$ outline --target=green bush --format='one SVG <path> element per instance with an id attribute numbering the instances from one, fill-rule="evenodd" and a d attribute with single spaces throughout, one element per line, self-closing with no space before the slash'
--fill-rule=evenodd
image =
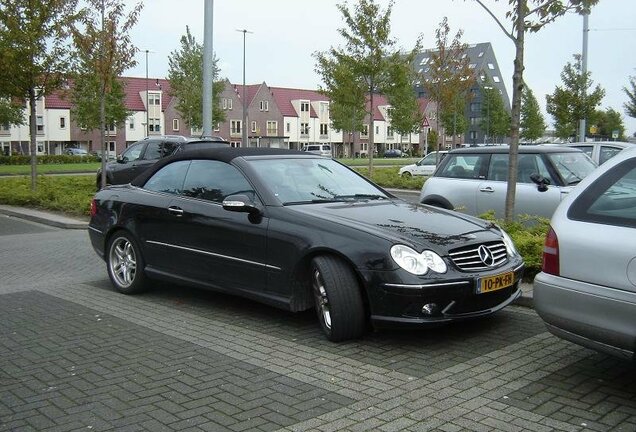
<path id="1" fill-rule="evenodd" d="M 511 223 L 495 219 L 493 211 L 479 216 L 482 218 L 495 222 L 505 230 L 511 237 L 517 249 L 525 261 L 526 267 L 524 278 L 529 281 L 533 279 L 535 275 L 541 271 L 544 241 L 550 226 L 549 219 L 534 216 L 524 215 L 519 216 Z"/>
<path id="2" fill-rule="evenodd" d="M 99 158 L 95 156 L 84 156 L 62 155 L 41 155 L 36 157 L 38 164 L 75 164 L 91 162 L 98 162 Z M 0 156 L 0 165 L 30 165 L 31 161 L 31 156 L 27 155 L 13 155 L 11 156 Z"/>
<path id="3" fill-rule="evenodd" d="M 384 167 L 380 168 L 374 168 L 373 171 L 372 181 L 385 188 L 409 189 L 420 190 L 422 187 L 426 178 L 421 176 L 415 177 L 401 177 L 398 173 L 400 167 Z M 368 168 L 356 167 L 354 170 L 368 178 Z"/>
<path id="4" fill-rule="evenodd" d="M 29 177 L 6 178 L 0 179 L 0 204 L 31 207 L 62 212 L 78 216 L 88 216 L 90 203 L 95 191 L 94 176 L 78 176 L 50 177 L 38 176 L 37 181 L 37 188 L 36 192 L 31 192 L 31 182 Z"/>

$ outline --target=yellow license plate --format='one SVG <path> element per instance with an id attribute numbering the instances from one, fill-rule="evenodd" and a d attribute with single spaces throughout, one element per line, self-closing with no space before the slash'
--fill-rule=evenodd
<path id="1" fill-rule="evenodd" d="M 478 293 L 485 293 L 494 291 L 506 288 L 514 284 L 514 272 L 508 272 L 501 274 L 497 275 L 478 279 Z"/>

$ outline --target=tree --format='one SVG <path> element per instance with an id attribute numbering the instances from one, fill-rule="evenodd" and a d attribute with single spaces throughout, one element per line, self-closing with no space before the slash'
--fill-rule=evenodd
<path id="1" fill-rule="evenodd" d="M 429 72 L 422 76 L 422 83 L 430 98 L 436 102 L 437 110 L 437 115 L 444 130 L 453 130 L 453 147 L 455 143 L 456 130 L 465 130 L 465 128 L 459 128 L 457 124 L 457 117 L 464 118 L 464 106 L 469 94 L 468 90 L 475 84 L 475 76 L 469 66 L 469 59 L 466 53 L 468 46 L 461 42 L 463 30 L 458 31 L 449 43 L 451 30 L 446 17 L 445 16 L 436 31 L 436 51 L 432 52 L 428 64 Z M 441 136 L 447 136 L 446 131 Z M 439 150 L 439 141 L 436 148 Z"/>
<path id="2" fill-rule="evenodd" d="M 179 113 L 187 122 L 190 128 L 199 129 L 203 126 L 202 110 L 203 96 L 203 46 L 197 42 L 190 32 L 189 27 L 186 26 L 186 34 L 181 37 L 180 41 L 181 47 L 170 54 L 168 77 L 171 89 L 170 94 L 177 98 L 176 108 Z M 225 114 L 219 103 L 219 96 L 223 90 L 225 85 L 223 81 L 214 81 L 213 86 L 213 99 L 215 103 L 213 107 L 213 118 L 215 122 L 225 122 Z M 215 56 L 213 62 L 213 79 L 219 75 L 218 60 Z"/>
<path id="3" fill-rule="evenodd" d="M 100 145 L 102 157 L 101 186 L 106 187 L 106 154 L 105 131 L 107 125 L 123 123 L 128 115 L 124 104 L 125 92 L 119 77 L 128 69 L 136 64 L 134 56 L 138 49 L 132 44 L 128 33 L 136 23 L 143 5 L 139 3 L 127 14 L 123 4 L 120 0 L 87 0 L 88 7 L 81 21 L 81 28 L 76 28 L 72 34 L 77 56 L 77 67 L 74 81 L 73 100 L 76 105 L 75 112 L 79 124 L 91 130 L 100 129 Z"/>
<path id="4" fill-rule="evenodd" d="M 579 119 L 588 118 L 592 115 L 604 96 L 606 92 L 598 85 L 590 92 L 593 83 L 590 72 L 583 74 L 581 67 L 581 60 L 579 55 L 574 55 L 575 63 L 568 62 L 561 73 L 561 78 L 563 82 L 563 87 L 556 86 L 552 95 L 547 95 L 547 112 L 553 116 L 555 122 L 556 136 L 565 139 L 576 135 Z"/>
<path id="5" fill-rule="evenodd" d="M 498 18 L 484 3 L 485 0 L 474 0 L 489 14 L 504 33 L 515 45 L 515 54 L 513 78 L 513 87 L 510 134 L 511 139 L 509 156 L 507 189 L 505 211 L 505 219 L 508 223 L 512 221 L 516 189 L 517 167 L 520 124 L 521 97 L 524 85 L 523 75 L 524 67 L 524 56 L 525 36 L 526 32 L 538 32 L 546 25 L 551 23 L 564 14 L 573 11 L 578 13 L 589 12 L 590 8 L 598 2 L 598 0 L 508 0 L 509 8 L 505 15 L 505 19 L 512 21 L 512 27 L 509 31 L 502 23 L 503 19 Z"/>
<path id="6" fill-rule="evenodd" d="M 465 134 L 468 129 L 469 125 L 468 121 L 464 113 L 465 111 L 465 99 L 462 97 L 457 97 L 455 100 L 443 107 L 440 113 L 441 124 L 445 131 L 452 131 L 453 136 Z"/>
<path id="7" fill-rule="evenodd" d="M 0 96 L 11 99 L 28 100 L 29 104 L 30 147 L 31 161 L 31 189 L 36 190 L 37 158 L 36 138 L 37 132 L 36 101 L 62 87 L 66 81 L 71 64 L 71 54 L 67 43 L 69 35 L 79 17 L 77 10 L 77 0 L 50 0 L 39 2 L 28 0 L 0 0 L 0 56 L 2 63 L 0 70 Z"/>
<path id="8" fill-rule="evenodd" d="M 538 102 L 531 89 L 526 86 L 522 94 L 522 102 L 520 118 L 521 137 L 532 142 L 542 137 L 545 131 L 546 127 L 545 121 L 540 109 Z"/>
<path id="9" fill-rule="evenodd" d="M 510 117 L 504 105 L 501 95 L 497 89 L 492 86 L 486 85 L 482 87 L 483 101 L 481 108 L 481 117 L 480 128 L 486 132 L 489 140 L 494 136 L 495 140 L 488 143 L 496 142 L 498 138 L 503 137 L 508 135 L 510 131 Z"/>
<path id="10" fill-rule="evenodd" d="M 24 107 L 11 98 L 6 98 L 0 97 L 0 125 L 21 125 L 25 123 L 24 112 L 23 114 Z"/>
<path id="11" fill-rule="evenodd" d="M 625 128 L 621 114 L 612 108 L 608 108 L 604 111 L 595 111 L 590 117 L 598 129 L 597 135 L 607 140 L 614 139 L 612 135 L 616 131 L 618 131 L 618 137 L 615 139 L 621 140 L 625 140 L 624 131 L 625 133 Z"/>
<path id="12" fill-rule="evenodd" d="M 623 91 L 627 94 L 628 100 L 624 105 L 625 111 L 627 115 L 631 117 L 636 118 L 636 77 L 633 76 L 629 78 L 630 88 L 623 87 Z"/>
<path id="13" fill-rule="evenodd" d="M 316 72 L 322 77 L 323 85 L 320 90 L 329 97 L 336 109 L 329 111 L 336 125 L 362 132 L 364 127 L 363 122 L 368 118 L 369 152 L 369 176 L 373 171 L 374 137 L 373 117 L 374 94 L 384 93 L 393 109 L 392 124 L 396 129 L 404 131 L 415 130 L 422 124 L 418 112 L 419 108 L 414 90 L 414 77 L 409 70 L 416 54 L 420 48 L 420 39 L 414 49 L 406 55 L 402 54 L 395 48 L 395 41 L 390 38 L 390 17 L 393 5 L 393 0 L 383 12 L 374 0 L 359 0 L 351 10 L 347 4 L 338 4 L 337 8 L 343 14 L 344 26 L 337 31 L 345 39 L 345 46 L 336 48 L 332 47 L 327 51 L 313 53 L 317 61 Z M 346 118 L 336 118 L 341 115 Z"/>

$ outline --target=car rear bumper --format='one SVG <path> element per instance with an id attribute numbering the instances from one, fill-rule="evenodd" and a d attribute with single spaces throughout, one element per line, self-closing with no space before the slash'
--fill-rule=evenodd
<path id="1" fill-rule="evenodd" d="M 535 309 L 546 324 L 549 331 L 557 336 L 583 346 L 629 360 L 635 360 L 636 338 L 636 293 L 606 287 L 569 279 L 540 272 L 534 280 L 533 300 Z"/>

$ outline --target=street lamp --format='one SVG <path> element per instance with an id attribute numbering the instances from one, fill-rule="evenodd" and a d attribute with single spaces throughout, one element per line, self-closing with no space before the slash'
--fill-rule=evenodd
<path id="1" fill-rule="evenodd" d="M 246 52 L 246 34 L 248 33 L 252 34 L 254 33 L 245 29 L 236 29 L 236 31 L 243 33 L 243 96 L 243 113 L 242 136 L 243 146 L 246 147 L 248 146 L 247 137 L 247 111 L 246 88 L 246 68 L 245 64 Z"/>
<path id="2" fill-rule="evenodd" d="M 488 144 L 487 140 L 489 139 L 489 122 L 490 124 L 489 115 L 489 95 L 486 91 L 484 95 L 486 98 L 487 111 L 486 136 L 484 140 L 486 145 L 487 144 Z M 493 88 L 489 86 L 483 86 L 484 90 L 492 90 Z"/>

